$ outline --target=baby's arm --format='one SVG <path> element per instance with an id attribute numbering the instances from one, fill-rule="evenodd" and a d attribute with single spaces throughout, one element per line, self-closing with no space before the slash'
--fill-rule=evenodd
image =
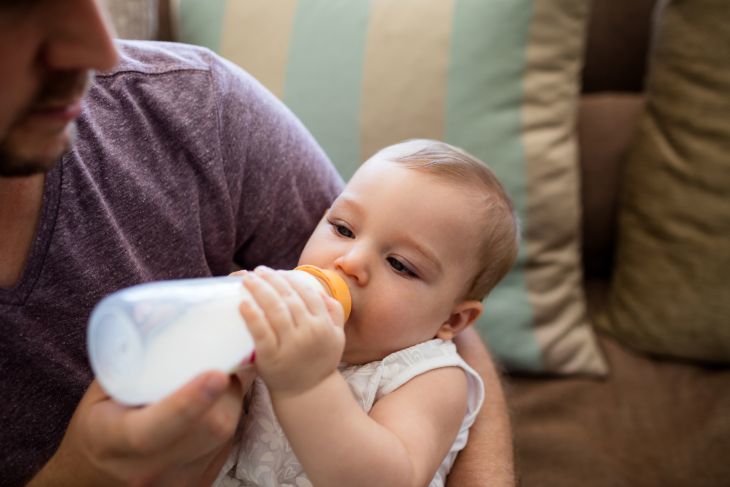
<path id="1" fill-rule="evenodd" d="M 256 301 L 243 304 L 241 310 L 256 340 L 257 352 L 256 364 L 269 390 L 277 417 L 296 455 L 313 484 L 318 486 L 367 485 L 422 486 L 430 481 L 457 434 L 466 410 L 466 377 L 461 369 L 450 367 L 430 371 L 411 380 L 376 403 L 368 415 L 359 407 L 342 376 L 336 370 L 344 342 L 341 328 L 326 320 L 322 297 L 307 295 L 307 289 L 297 288 L 295 293 L 280 274 L 261 272 L 263 279 L 253 276 L 246 283 Z M 303 300 L 301 304 L 292 294 L 299 294 Z M 332 347 L 336 349 L 336 360 L 332 360 Z"/>
<path id="2" fill-rule="evenodd" d="M 291 395 L 272 393 L 272 401 L 278 418 L 293 449 L 313 484 L 319 486 L 423 486 L 429 483 L 456 436 L 466 409 L 466 377 L 461 369 L 443 368 L 420 375 L 377 402 L 368 416 L 355 401 L 346 383 L 339 374 L 334 374 L 315 387 L 301 394 Z"/>

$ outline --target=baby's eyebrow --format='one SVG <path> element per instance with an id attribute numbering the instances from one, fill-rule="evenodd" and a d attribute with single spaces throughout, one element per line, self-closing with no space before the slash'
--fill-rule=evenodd
<path id="1" fill-rule="evenodd" d="M 344 207 L 344 209 L 350 210 L 358 214 L 358 215 L 362 215 L 364 212 L 363 206 L 350 196 L 346 193 L 343 193 L 335 199 L 330 209 L 331 210 L 334 208 Z"/>

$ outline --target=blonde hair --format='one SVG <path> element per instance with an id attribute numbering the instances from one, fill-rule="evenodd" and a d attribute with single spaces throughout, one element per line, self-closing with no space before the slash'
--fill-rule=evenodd
<path id="1" fill-rule="evenodd" d="M 509 271 L 517 258 L 519 243 L 519 222 L 512 203 L 503 186 L 489 167 L 483 162 L 463 150 L 440 141 L 425 139 L 413 139 L 389 146 L 378 152 L 377 156 L 384 158 L 412 169 L 425 172 L 475 190 L 482 198 L 483 205 L 482 230 L 482 241 L 479 246 L 477 256 L 479 264 L 468 284 L 465 299 L 482 300 Z"/>

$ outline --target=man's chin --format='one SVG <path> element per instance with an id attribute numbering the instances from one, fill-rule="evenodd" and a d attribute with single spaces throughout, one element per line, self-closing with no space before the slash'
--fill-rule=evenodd
<path id="1" fill-rule="evenodd" d="M 57 139 L 42 145 L 33 147 L 32 143 L 27 143 L 21 148 L 14 144 L 0 144 L 0 177 L 25 177 L 50 171 L 62 155 L 70 148 L 74 133 L 73 127 L 69 127 L 68 132 Z"/>
<path id="2" fill-rule="evenodd" d="M 20 163 L 12 163 L 6 164 L 7 161 L 0 156 L 0 177 L 26 177 L 48 172 L 53 166 L 53 162 L 49 165 L 42 164 L 36 161 L 24 161 Z"/>

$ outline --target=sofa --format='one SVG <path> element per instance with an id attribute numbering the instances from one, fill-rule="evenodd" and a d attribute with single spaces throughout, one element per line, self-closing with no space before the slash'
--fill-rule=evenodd
<path id="1" fill-rule="evenodd" d="M 718 486 L 730 483 L 730 370 L 726 364 L 706 364 L 670 357 L 653 355 L 634 350 L 606 332 L 596 330 L 610 369 L 609 375 L 602 379 L 539 377 L 510 374 L 505 383 L 512 414 L 516 456 L 516 470 L 523 486 Z M 618 199 L 627 158 L 644 106 L 644 92 L 656 2 L 649 0 L 635 1 L 594 1 L 591 17 L 577 127 L 579 140 L 582 181 L 582 220 L 584 284 L 592 322 L 600 318 L 609 298 L 617 234 Z"/>
<path id="2" fill-rule="evenodd" d="M 503 381 L 512 417 L 516 473 L 519 484 L 527 486 L 717 486 L 730 484 L 730 369 L 724 361 L 701 361 L 675 355 L 641 351 L 605 326 L 592 327 L 608 370 L 601 374 L 558 374 L 505 370 Z M 575 129 L 579 151 L 582 283 L 590 323 L 596 324 L 604 320 L 616 285 L 617 245 L 625 235 L 619 220 L 628 156 L 646 110 L 646 82 L 658 3 L 653 0 L 593 0 L 588 26 Z M 168 2 L 141 2 L 155 7 L 144 11 L 145 32 L 134 31 L 128 35 L 178 41 Z M 119 2 L 110 2 L 122 35 L 128 16 L 121 20 Z M 673 0 L 685 4 L 692 0 Z"/>

